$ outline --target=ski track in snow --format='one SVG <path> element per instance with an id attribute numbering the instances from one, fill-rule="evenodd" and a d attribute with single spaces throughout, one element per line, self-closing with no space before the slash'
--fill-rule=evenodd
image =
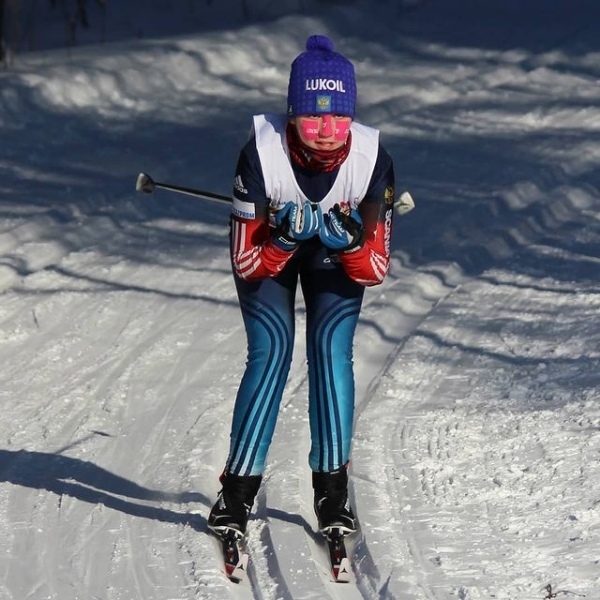
<path id="1" fill-rule="evenodd" d="M 227 259 L 226 209 L 160 195 L 140 201 L 109 177 L 104 191 L 83 192 L 95 169 L 133 182 L 139 168 L 136 153 L 171 176 L 188 177 L 200 164 L 216 165 L 210 183 L 221 186 L 223 149 L 199 161 L 196 134 L 181 126 L 217 108 L 194 87 L 197 79 L 229 108 L 242 87 L 251 88 L 248 115 L 264 92 L 281 86 L 278 69 L 288 69 L 267 47 L 257 52 L 257 35 L 278 36 L 291 25 L 290 17 L 239 31 L 235 60 L 219 59 L 231 32 L 124 46 L 128 56 L 92 49 L 64 63 L 55 55 L 33 57 L 31 64 L 47 64 L 49 75 L 24 69 L 22 78 L 7 72 L 0 77 L 19 86 L 0 88 L 0 124 L 10 134 L 24 114 L 33 120 L 0 160 L 3 193 L 0 238 L 0 356 L 3 372 L 0 465 L 0 600 L 165 600 L 220 599 L 543 600 L 545 585 L 594 598 L 600 585 L 600 460 L 599 335 L 598 182 L 590 175 L 597 166 L 597 52 L 587 52 L 594 30 L 573 12 L 547 23 L 531 42 L 536 51 L 418 42 L 413 30 L 447 28 L 447 20 L 496 32 L 512 19 L 490 9 L 495 25 L 439 12 L 432 2 L 404 17 L 404 39 L 388 48 L 364 45 L 367 111 L 390 138 L 410 139 L 391 146 L 405 158 L 397 167 L 400 182 L 417 190 L 415 213 L 397 221 L 392 272 L 383 285 L 367 291 L 356 343 L 357 412 L 350 484 L 362 529 L 350 543 L 354 562 L 353 582 L 341 586 L 330 581 L 325 549 L 315 529 L 307 455 L 309 447 L 302 306 L 299 301 L 295 354 L 267 471 L 249 527 L 250 566 L 247 580 L 236 587 L 224 579 L 215 542 L 207 533 L 206 516 L 218 490 L 218 476 L 226 456 L 230 415 L 245 356 L 245 339 Z M 65 124 L 14 100 L 28 87 L 80 119 Z M 46 142 L 72 164 L 90 154 L 78 188 L 76 171 L 50 174 L 56 167 L 39 149 Z M 524 130 L 532 134 L 527 147 L 540 163 L 518 164 L 519 142 L 502 145 Z M 329 22 L 324 17 L 293 19 L 298 40 Z M 170 129 L 191 149 L 187 158 L 161 142 Z M 89 109 L 107 125 L 96 140 L 81 113 Z M 146 124 L 156 118 L 156 130 L 119 125 L 124 110 Z M 170 87 L 140 78 L 134 74 L 149 68 L 169 79 Z M 65 194 L 65 202 L 45 200 L 52 185 Z M 341 16 L 335 21 L 355 30 L 352 11 Z M 436 144 L 458 139 L 465 144 L 436 150 Z M 247 66 L 263 61 L 249 80 Z M 397 89 L 389 86 L 390 76 L 404 83 Z M 480 138 L 475 151 L 466 138 Z M 562 130 L 571 145 L 554 136 Z M 555 96 L 543 103 L 551 84 Z"/>
<path id="2" fill-rule="evenodd" d="M 597 475 L 598 441 L 588 436 L 598 425 L 598 402 L 592 382 L 597 378 L 584 370 L 582 390 L 572 402 L 569 390 L 560 395 L 547 383 L 554 379 L 568 381 L 581 368 L 569 359 L 552 368 L 555 351 L 572 343 L 573 328 L 564 340 L 554 339 L 521 350 L 523 326 L 511 321 L 512 314 L 523 309 L 522 289 L 534 283 L 528 278 L 505 280 L 513 294 L 502 293 L 504 314 L 494 315 L 501 344 L 477 350 L 482 341 L 479 332 L 470 338 L 465 333 L 476 319 L 486 320 L 490 300 L 506 273 L 494 270 L 488 274 L 490 282 L 469 282 L 431 313 L 401 351 L 408 378 L 399 371 L 384 378 L 384 397 L 377 396 L 377 411 L 399 411 L 403 416 L 383 430 L 361 434 L 360 446 L 368 445 L 364 454 L 388 457 L 375 481 L 386 480 L 388 494 L 380 496 L 381 514 L 389 514 L 391 498 L 402 497 L 405 503 L 393 522 L 398 524 L 398 540 L 415 563 L 415 573 L 404 571 L 403 589 L 416 584 L 415 597 L 432 598 L 445 597 L 452 588 L 445 571 L 464 583 L 453 591 L 460 598 L 515 598 L 534 593 L 566 567 L 563 577 L 580 582 L 586 576 L 585 565 L 589 557 L 580 555 L 579 548 L 597 514 L 597 502 L 585 483 Z M 527 297 L 549 307 L 557 302 L 551 281 L 547 289 Z M 578 304 L 584 313 L 599 302 L 597 291 L 579 294 Z M 567 567 L 555 553 L 566 545 L 574 550 Z M 538 322 L 530 324 L 526 339 L 531 343 L 543 329 Z M 522 365 L 517 378 L 505 364 L 514 361 Z M 497 585 L 481 586 L 482 576 Z M 584 507 L 583 513 L 573 514 L 572 506 Z M 548 523 L 552 523 L 553 533 L 547 542 Z M 411 368 L 413 361 L 421 366 L 421 373 Z M 507 580 L 506 571 L 520 576 Z M 474 357 L 474 366 L 468 367 L 468 356 Z M 589 358 L 597 364 L 597 352 Z M 389 589 L 401 589 L 394 582 Z M 540 572 L 539 561 L 546 566 Z"/>

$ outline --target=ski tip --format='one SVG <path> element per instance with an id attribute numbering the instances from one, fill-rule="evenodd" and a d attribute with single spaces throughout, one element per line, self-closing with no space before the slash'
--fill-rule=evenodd
<path id="1" fill-rule="evenodd" d="M 243 549 L 242 544 L 243 535 L 237 530 L 229 528 L 223 528 L 217 532 L 213 531 L 217 536 L 220 542 L 222 554 L 224 561 L 224 569 L 226 577 L 233 583 L 241 583 L 246 575 L 249 559 L 249 553 Z"/>
<path id="2" fill-rule="evenodd" d="M 349 558 L 343 558 L 340 563 L 333 568 L 333 576 L 335 581 L 339 583 L 349 583 L 351 580 L 351 566 Z"/>
<path id="3" fill-rule="evenodd" d="M 245 576 L 247 571 L 248 561 L 248 553 L 242 553 L 239 558 L 239 561 L 235 564 L 229 564 L 229 563 L 225 565 L 226 574 L 229 580 L 233 583 L 239 583 L 243 580 Z"/>

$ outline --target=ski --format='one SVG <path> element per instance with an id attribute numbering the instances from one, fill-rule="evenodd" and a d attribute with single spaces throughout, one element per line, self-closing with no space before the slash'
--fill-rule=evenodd
<path id="1" fill-rule="evenodd" d="M 239 532 L 230 529 L 223 532 L 218 538 L 220 542 L 226 575 L 231 582 L 236 583 L 240 583 L 246 575 L 249 557 L 248 553 L 244 549 L 242 545 L 242 537 Z"/>
<path id="2" fill-rule="evenodd" d="M 351 563 L 347 553 L 344 535 L 340 529 L 334 528 L 326 534 L 326 538 L 332 576 L 335 582 L 346 583 L 350 582 L 351 572 Z"/>

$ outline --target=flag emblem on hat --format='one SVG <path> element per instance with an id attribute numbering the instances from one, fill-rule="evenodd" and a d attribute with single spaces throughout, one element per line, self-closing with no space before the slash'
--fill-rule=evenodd
<path id="1" fill-rule="evenodd" d="M 317 112 L 329 112 L 331 108 L 331 95 L 316 95 L 316 108 Z"/>

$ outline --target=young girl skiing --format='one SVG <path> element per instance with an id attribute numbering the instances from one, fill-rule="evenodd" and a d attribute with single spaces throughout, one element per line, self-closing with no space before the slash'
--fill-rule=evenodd
<path id="1" fill-rule="evenodd" d="M 239 387 L 233 414 L 229 453 L 221 479 L 222 488 L 207 523 L 217 535 L 233 531 L 243 536 L 262 476 L 292 358 L 295 327 L 294 310 L 298 281 L 305 301 L 311 447 L 309 457 L 314 493 L 314 506 L 320 530 L 326 535 L 333 527 L 348 534 L 356 530 L 356 519 L 348 500 L 348 467 L 352 439 L 354 408 L 353 341 L 365 287 L 380 284 L 388 271 L 394 196 L 393 161 L 380 144 L 378 131 L 354 121 L 357 91 L 353 63 L 335 51 L 331 39 L 316 34 L 307 40 L 306 50 L 293 61 L 289 78 L 287 115 L 258 114 L 253 121 L 253 135 L 240 154 L 235 175 L 231 228 L 231 263 L 248 341 L 248 363 Z"/>

